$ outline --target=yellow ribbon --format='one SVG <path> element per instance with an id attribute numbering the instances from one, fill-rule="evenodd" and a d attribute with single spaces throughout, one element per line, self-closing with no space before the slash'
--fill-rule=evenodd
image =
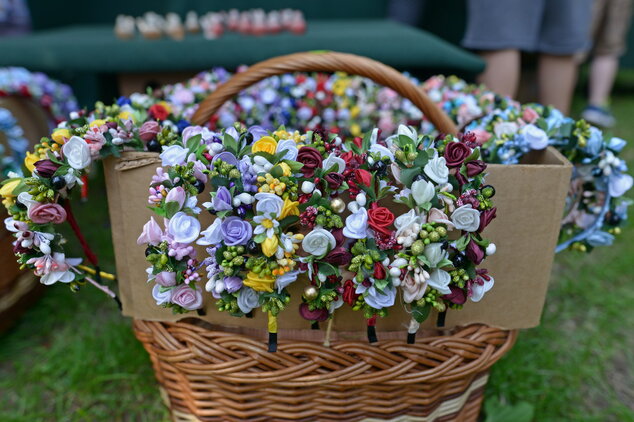
<path id="1" fill-rule="evenodd" d="M 83 265 L 79 264 L 81 265 L 77 265 L 77 269 L 78 268 L 92 275 L 96 275 L 96 270 L 90 267 Z M 99 273 L 102 279 L 103 278 L 110 280 L 114 280 L 116 279 L 115 275 L 101 271 Z"/>
<path id="2" fill-rule="evenodd" d="M 275 317 L 270 311 L 268 314 L 268 332 L 271 333 L 277 333 L 278 327 L 278 323 L 276 315 Z"/>

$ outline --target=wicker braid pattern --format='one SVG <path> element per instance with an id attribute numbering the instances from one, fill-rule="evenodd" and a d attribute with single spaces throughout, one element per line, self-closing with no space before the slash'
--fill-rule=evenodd
<path id="1" fill-rule="evenodd" d="M 317 72 L 331 72 L 342 71 L 352 75 L 357 75 L 369 78 L 375 82 L 390 88 L 411 101 L 424 113 L 440 132 L 451 134 L 456 134 L 458 129 L 451 120 L 421 89 L 417 87 L 404 76 L 393 68 L 369 58 L 350 54 L 334 52 L 303 52 L 273 58 L 256 64 L 248 68 L 245 72 L 234 75 L 230 80 L 219 86 L 217 90 L 202 102 L 192 119 L 193 124 L 202 125 L 227 101 L 244 89 L 268 77 L 296 71 Z"/>
<path id="2" fill-rule="evenodd" d="M 513 346 L 517 331 L 505 331 L 482 325 L 473 325 L 459 329 L 450 336 L 441 335 L 422 338 L 414 345 L 395 340 L 372 344 L 357 342 L 333 342 L 329 348 L 313 342 L 281 340 L 276 353 L 268 353 L 266 341 L 244 335 L 212 330 L 185 322 L 174 323 L 134 320 L 135 334 L 151 356 L 157 378 L 167 399 L 175 421 L 360 421 L 364 420 L 473 421 L 477 419 L 489 368 Z"/>

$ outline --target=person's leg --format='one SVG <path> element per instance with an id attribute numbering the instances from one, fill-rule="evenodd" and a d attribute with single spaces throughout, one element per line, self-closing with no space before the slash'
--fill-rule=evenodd
<path id="1" fill-rule="evenodd" d="M 603 107 L 608 104 L 611 91 L 619 66 L 619 61 L 617 56 L 613 55 L 600 55 L 594 57 L 590 65 L 589 86 L 589 104 L 593 106 Z"/>
<path id="2" fill-rule="evenodd" d="M 486 67 L 484 72 L 478 76 L 478 82 L 484 84 L 493 91 L 499 94 L 515 98 L 517 91 L 520 75 L 520 70 L 521 62 L 519 50 L 509 49 L 504 50 L 488 51 L 483 51 L 479 53 L 486 63 Z"/>
<path id="3" fill-rule="evenodd" d="M 577 69 L 578 66 L 574 55 L 567 55 L 563 56 L 546 54 L 541 54 L 539 58 L 538 70 L 539 92 L 539 101 L 545 105 L 552 105 L 565 114 L 569 114 L 571 101 L 574 88 L 576 83 Z"/>

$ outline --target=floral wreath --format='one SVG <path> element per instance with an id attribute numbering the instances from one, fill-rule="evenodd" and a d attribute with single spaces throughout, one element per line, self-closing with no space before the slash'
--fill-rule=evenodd
<path id="1" fill-rule="evenodd" d="M 203 300 L 196 269 L 204 267 L 207 274 L 205 289 L 215 297 L 217 308 L 238 317 L 250 315 L 257 307 L 269 314 L 269 331 L 276 332 L 276 318 L 291 300 L 287 287 L 305 273 L 307 277 L 298 313 L 311 322 L 327 321 L 344 304 L 365 313 L 370 341 L 375 340 L 374 325 L 395 304 L 398 290 L 402 291 L 404 303 L 410 305 L 412 316 L 409 330 L 411 340 L 433 307 L 442 313 L 449 308 L 460 309 L 469 297 L 478 302 L 495 282 L 485 269 L 476 268 L 486 256 L 495 253 L 495 246 L 479 234 L 497 214 L 491 202 L 495 189 L 483 183 L 486 164 L 479 159 L 479 149 L 450 135 L 435 141 L 406 127 L 382 144 L 378 142 L 378 129 L 366 137 L 345 141 L 333 134 L 288 132 L 282 129 L 269 133 L 258 127 L 238 132 L 234 127 L 219 134 L 200 127 L 185 128 L 182 137 L 162 150 L 162 164 L 151 181 L 148 201 L 165 223 L 161 226 L 152 216 L 137 241 L 145 246 L 155 302 L 178 313 L 199 309 Z M 210 201 L 201 205 L 217 218 L 203 231 L 198 218 L 197 197 L 207 185 L 212 186 Z M 408 211 L 396 216 L 385 206 L 391 199 Z M 207 257 L 199 261 L 193 244 L 206 246 Z M 449 237 L 452 230 L 461 235 Z"/>

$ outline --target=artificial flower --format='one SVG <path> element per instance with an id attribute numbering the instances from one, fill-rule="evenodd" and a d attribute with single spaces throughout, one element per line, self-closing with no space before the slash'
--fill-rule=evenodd
<path id="1" fill-rule="evenodd" d="M 36 224 L 48 224 L 46 223 L 60 224 L 66 221 L 67 213 L 63 207 L 54 203 L 45 203 L 43 204 L 39 204 L 32 207 L 28 210 L 28 218 Z"/>
<path id="2" fill-rule="evenodd" d="M 426 245 L 424 250 L 424 254 L 427 259 L 429 263 L 430 268 L 436 268 L 440 262 L 447 258 L 448 256 L 447 250 L 443 248 L 442 243 L 431 243 Z"/>
<path id="3" fill-rule="evenodd" d="M 346 218 L 346 223 L 343 229 L 343 234 L 347 237 L 353 239 L 362 239 L 366 238 L 367 234 L 368 226 L 368 213 L 366 209 L 361 206 L 358 210 L 351 214 Z"/>
<path id="4" fill-rule="evenodd" d="M 255 208 L 257 213 L 267 218 L 271 219 L 275 219 L 279 218 L 284 207 L 284 201 L 278 195 L 270 193 L 258 193 L 254 195 L 257 202 Z"/>
<path id="5" fill-rule="evenodd" d="M 471 149 L 463 143 L 459 142 L 452 141 L 447 143 L 443 155 L 446 161 L 446 165 L 451 168 L 458 167 L 462 164 L 467 157 L 472 153 Z"/>
<path id="6" fill-rule="evenodd" d="M 178 204 L 178 210 L 182 209 L 184 203 L 186 198 L 186 194 L 184 188 L 180 186 L 176 186 L 170 190 L 165 198 L 165 203 L 167 204 L 171 202 L 174 202 Z"/>
<path id="7" fill-rule="evenodd" d="M 315 257 L 321 257 L 325 255 L 336 246 L 336 240 L 333 235 L 329 231 L 322 228 L 315 228 L 305 236 L 302 242 L 302 247 L 305 252 Z"/>
<path id="8" fill-rule="evenodd" d="M 278 218 L 278 220 L 282 220 L 289 216 L 299 216 L 300 212 L 298 207 L 300 202 L 296 201 L 293 201 L 287 198 L 284 201 L 282 209 Z"/>
<path id="9" fill-rule="evenodd" d="M 177 273 L 173 272 L 162 271 L 156 275 L 155 280 L 157 284 L 164 287 L 168 287 L 176 285 L 176 274 Z"/>
<path id="10" fill-rule="evenodd" d="M 447 183 L 449 174 L 449 170 L 446 164 L 446 161 L 444 157 L 439 157 L 437 151 L 434 152 L 434 157 L 428 161 L 428 162 L 424 167 L 424 171 L 426 175 L 436 183 L 441 184 Z"/>
<path id="11" fill-rule="evenodd" d="M 275 153 L 280 154 L 278 153 L 285 152 L 281 159 L 287 160 L 291 160 L 292 161 L 296 159 L 299 152 L 296 142 L 292 139 L 284 139 L 286 140 L 281 140 L 277 143 Z"/>
<path id="12" fill-rule="evenodd" d="M 188 244 L 193 242 L 198 238 L 200 231 L 200 223 L 197 218 L 190 216 L 180 210 L 170 219 L 167 228 L 168 232 L 176 242 Z"/>
<path id="13" fill-rule="evenodd" d="M 243 280 L 243 284 L 248 287 L 252 288 L 253 290 L 262 292 L 264 291 L 269 292 L 273 292 L 273 286 L 275 282 L 276 278 L 272 276 L 263 276 L 252 271 L 251 271 L 246 274 L 246 278 Z"/>
<path id="14" fill-rule="evenodd" d="M 217 212 L 227 211 L 233 209 L 233 199 L 230 191 L 224 186 L 220 186 L 213 195 L 210 207 Z"/>
<path id="15" fill-rule="evenodd" d="M 421 179 L 413 182 L 411 186 L 411 190 L 412 196 L 417 204 L 417 205 L 421 206 L 429 202 L 434 198 L 435 194 L 435 186 L 430 182 Z"/>
<path id="16" fill-rule="evenodd" d="M 300 170 L 306 178 L 312 178 L 314 175 L 316 169 L 321 167 L 322 162 L 322 158 L 321 154 L 317 149 L 310 147 L 304 146 L 299 149 L 298 154 L 296 160 L 304 165 L 302 167 Z"/>
<path id="17" fill-rule="evenodd" d="M 72 137 L 70 130 L 66 128 L 58 128 L 53 131 L 51 137 L 56 143 L 61 145 L 65 143 L 65 142 Z"/>
<path id="18" fill-rule="evenodd" d="M 189 150 L 179 145 L 172 145 L 168 146 L 162 146 L 162 153 L 158 156 L 161 158 L 163 166 L 172 166 L 185 163 L 186 159 L 189 154 Z"/>
<path id="19" fill-rule="evenodd" d="M 162 290 L 160 284 L 155 284 L 152 290 L 152 295 L 154 299 L 159 306 L 166 304 L 171 303 L 173 289 Z"/>
<path id="20" fill-rule="evenodd" d="M 26 152 L 26 155 L 24 160 L 24 164 L 27 169 L 32 173 L 34 171 L 35 167 L 35 163 L 39 161 L 41 159 L 39 155 L 30 152 Z"/>
<path id="21" fill-rule="evenodd" d="M 451 275 L 447 271 L 440 269 L 434 269 L 430 274 L 428 281 L 429 286 L 435 289 L 442 294 L 450 294 L 451 292 L 449 285 L 451 281 Z"/>
<path id="22" fill-rule="evenodd" d="M 270 236 L 272 237 L 268 237 L 262 242 L 261 247 L 263 252 L 265 256 L 270 257 L 276 254 L 278 248 L 279 242 L 279 240 L 277 236 Z"/>
<path id="23" fill-rule="evenodd" d="M 185 309 L 189 310 L 193 310 L 201 308 L 203 301 L 202 294 L 199 289 L 195 289 L 191 287 L 187 284 L 183 284 L 173 289 L 172 293 L 171 302 Z"/>
<path id="24" fill-rule="evenodd" d="M 17 196 L 13 194 L 14 189 L 20 184 L 21 180 L 22 179 L 15 179 L 6 183 L 0 187 L 0 195 L 4 198 L 12 198 Z"/>
<path id="25" fill-rule="evenodd" d="M 223 237 L 221 227 L 222 223 L 222 219 L 216 218 L 212 224 L 205 230 L 201 233 L 202 237 L 196 241 L 197 244 L 202 245 L 214 245 L 218 244 L 222 241 Z"/>
<path id="26" fill-rule="evenodd" d="M 91 162 L 91 156 L 90 149 L 86 141 L 80 137 L 76 136 L 72 136 L 62 147 L 62 151 L 69 166 L 76 170 L 81 170 L 89 166 Z"/>
<path id="27" fill-rule="evenodd" d="M 336 173 L 343 173 L 346 167 L 346 164 L 344 160 L 332 153 L 322 162 L 322 168 L 327 171 L 334 167 L 333 171 Z"/>
<path id="28" fill-rule="evenodd" d="M 262 152 L 270 154 L 275 154 L 277 149 L 277 141 L 273 137 L 269 136 L 264 136 L 252 144 L 251 149 L 252 153 Z"/>
<path id="29" fill-rule="evenodd" d="M 259 305 L 259 294 L 253 289 L 249 287 L 244 288 L 240 289 L 237 300 L 238 306 L 241 311 L 246 314 L 250 312 Z"/>
<path id="30" fill-rule="evenodd" d="M 470 299 L 474 302 L 479 302 L 483 298 L 484 294 L 490 290 L 494 285 L 494 278 L 487 274 L 486 276 L 478 275 L 476 278 L 475 282 L 471 284 L 470 289 Z"/>
<path id="31" fill-rule="evenodd" d="M 528 143 L 531 149 L 535 150 L 539 150 L 543 149 L 547 147 L 549 143 L 549 139 L 547 134 L 543 130 L 532 124 L 528 124 L 521 129 L 520 132 Z"/>
<path id="32" fill-rule="evenodd" d="M 377 206 L 375 202 L 367 213 L 368 217 L 368 224 L 370 228 L 379 233 L 389 236 L 393 231 L 389 228 L 394 221 L 394 214 L 386 208 Z"/>
<path id="33" fill-rule="evenodd" d="M 220 228 L 223 238 L 224 243 L 228 246 L 232 246 L 245 245 L 251 239 L 253 232 L 252 225 L 248 222 L 243 220 L 239 217 L 227 217 L 222 223 Z"/>
<path id="34" fill-rule="evenodd" d="M 160 131 L 160 126 L 157 122 L 153 121 L 149 121 L 143 123 L 139 130 L 139 136 L 141 140 L 147 142 L 155 138 Z"/>
<path id="35" fill-rule="evenodd" d="M 143 230 L 141 234 L 137 240 L 137 244 L 141 245 L 142 244 L 158 245 L 162 240 L 163 233 L 160 227 L 156 222 L 153 217 L 150 217 L 150 221 L 149 221 L 143 226 Z"/>
<path id="36" fill-rule="evenodd" d="M 471 204 L 467 204 L 455 209 L 451 215 L 451 220 L 455 228 L 469 232 L 473 232 L 477 231 L 480 225 L 480 212 L 477 210 L 472 208 Z"/>

